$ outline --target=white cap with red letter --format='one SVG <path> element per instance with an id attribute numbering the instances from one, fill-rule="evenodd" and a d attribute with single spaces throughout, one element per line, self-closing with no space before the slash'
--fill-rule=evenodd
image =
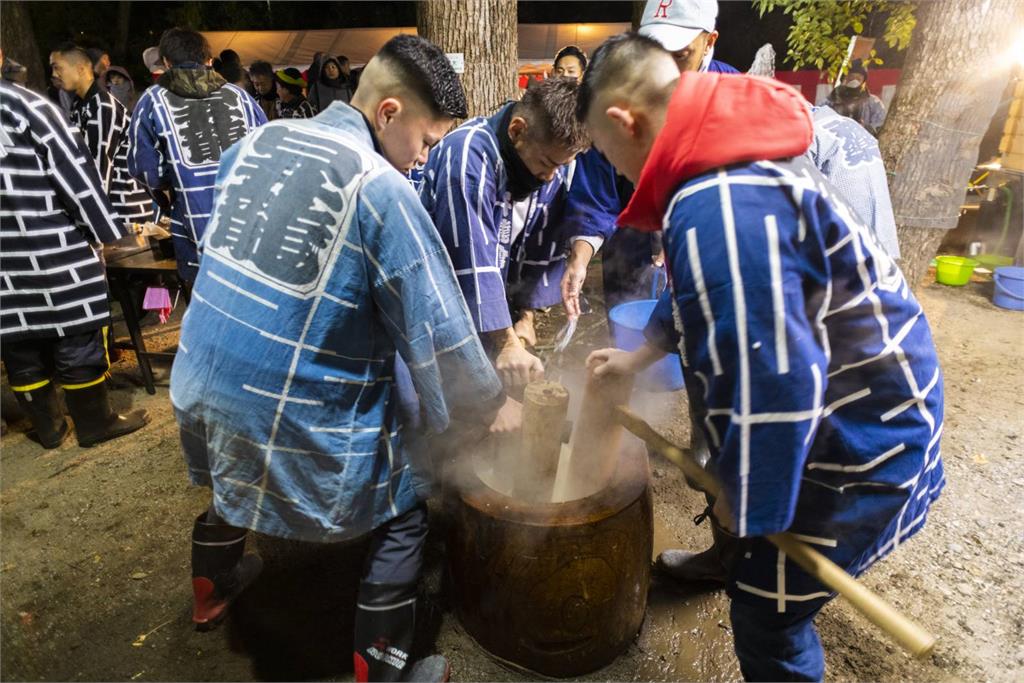
<path id="1" fill-rule="evenodd" d="M 675 52 L 688 46 L 703 31 L 710 32 L 714 31 L 718 10 L 717 0 L 648 0 L 645 7 L 639 33 L 655 39 L 668 51 Z"/>

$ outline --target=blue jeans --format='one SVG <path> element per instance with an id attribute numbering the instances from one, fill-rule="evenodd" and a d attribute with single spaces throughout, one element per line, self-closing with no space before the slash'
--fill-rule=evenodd
<path id="1" fill-rule="evenodd" d="M 810 601 L 782 614 L 776 612 L 774 603 L 766 600 L 764 606 L 755 606 L 732 599 L 730 613 L 734 635 L 734 646 L 744 679 L 748 681 L 822 681 L 824 676 L 824 655 L 818 635 L 814 627 L 813 620 L 827 600 Z"/>

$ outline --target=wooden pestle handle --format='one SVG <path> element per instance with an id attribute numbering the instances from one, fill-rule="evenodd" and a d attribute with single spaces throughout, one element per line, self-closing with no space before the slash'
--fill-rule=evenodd
<path id="1" fill-rule="evenodd" d="M 883 599 L 826 557 L 790 533 L 785 532 L 765 537 L 812 576 L 843 597 L 870 621 L 891 637 L 914 656 L 921 659 L 933 650 L 936 638 L 919 625 L 898 611 Z M 619 405 L 616 409 L 616 417 L 625 428 L 676 465 L 702 490 L 716 497 L 720 497 L 721 487 L 714 477 L 694 460 L 691 453 L 673 444 L 628 407 Z"/>
<path id="2" fill-rule="evenodd" d="M 870 621 L 891 637 L 915 657 L 922 658 L 932 651 L 936 643 L 936 638 L 922 627 L 910 619 L 822 554 L 790 533 L 786 532 L 767 536 L 768 540 L 776 546 L 811 575 L 843 597 Z"/>

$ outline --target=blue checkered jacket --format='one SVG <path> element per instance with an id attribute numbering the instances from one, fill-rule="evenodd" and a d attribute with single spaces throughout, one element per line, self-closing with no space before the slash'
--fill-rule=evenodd
<path id="1" fill-rule="evenodd" d="M 423 469 L 416 466 L 399 420 L 395 386 L 396 351 L 407 363 L 426 427 L 435 433 L 446 428 L 453 409 L 475 410 L 501 399 L 501 385 L 478 340 L 443 244 L 406 178 L 375 153 L 363 116 L 348 105 L 337 101 L 314 119 L 284 119 L 267 124 L 224 153 L 218 175 L 216 201 L 204 241 L 204 256 L 185 320 L 171 381 L 171 393 L 192 482 L 213 487 L 216 510 L 230 524 L 276 536 L 311 541 L 335 541 L 361 535 L 411 508 L 420 499 Z"/>

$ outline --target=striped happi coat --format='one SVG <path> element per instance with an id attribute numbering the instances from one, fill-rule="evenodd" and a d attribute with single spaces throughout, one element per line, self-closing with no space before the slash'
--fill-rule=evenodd
<path id="1" fill-rule="evenodd" d="M 103 266 L 90 243 L 110 242 L 123 236 L 81 135 L 67 123 L 61 111 L 43 97 L 11 83 L 0 81 L 0 266 L 0 337 L 6 342 L 30 338 L 53 337 L 77 334 L 99 328 L 109 322 L 108 292 Z"/>
<path id="2" fill-rule="evenodd" d="M 400 429 L 394 388 L 396 349 L 408 365 L 428 429 L 445 430 L 451 409 L 485 406 L 501 400 L 501 385 L 479 342 L 441 241 L 406 178 L 375 153 L 364 117 L 348 105 L 337 101 L 314 119 L 274 121 L 225 152 L 218 175 L 216 203 L 206 236 L 203 260 L 186 315 L 171 380 L 171 393 L 192 482 L 213 487 L 216 510 L 230 524 L 281 537 L 312 541 L 335 541 L 359 536 L 411 508 L 417 502 L 418 470 L 412 469 L 406 434 Z"/>
<path id="3" fill-rule="evenodd" d="M 945 483 L 939 449 L 943 423 L 943 379 L 927 321 L 902 274 L 868 229 L 806 158 L 787 161 L 740 164 L 704 173 L 685 181 L 672 198 L 664 217 L 664 242 L 672 279 L 671 310 L 655 311 L 674 318 L 689 396 L 711 446 L 710 468 L 719 478 L 736 516 L 734 525 L 741 537 L 759 537 L 789 529 L 856 575 L 922 528 L 929 507 Z M 735 599 L 764 604 L 781 611 L 810 600 L 827 600 L 829 592 L 762 538 L 751 538 L 732 575 L 728 592 Z"/>
<path id="4" fill-rule="evenodd" d="M 562 218 L 571 177 L 570 166 L 558 168 L 555 178 L 519 202 L 513 202 L 508 187 L 507 171 L 499 149 L 497 128 L 511 102 L 489 118 L 479 117 L 468 121 L 450 133 L 431 151 L 421 179 L 413 178 L 420 189 L 420 199 L 432 218 L 451 257 L 459 283 L 479 332 L 487 332 L 512 327 L 509 305 L 515 308 L 541 308 L 558 303 L 561 299 L 559 284 L 565 264 L 565 236 L 562 230 Z"/>
<path id="5" fill-rule="evenodd" d="M 221 152 L 267 120 L 259 106 L 244 90 L 226 83 L 216 73 L 206 69 L 176 69 L 166 72 L 160 82 L 146 90 L 137 103 L 131 119 L 128 167 L 131 174 L 152 190 L 174 190 L 170 219 L 179 274 L 188 281 L 193 280 L 198 266 L 198 246 L 211 212 L 215 179 Z"/>
<path id="6" fill-rule="evenodd" d="M 104 188 L 119 218 L 127 223 L 151 221 L 153 215 L 153 200 L 145 189 L 129 175 L 127 170 L 129 116 L 127 110 L 113 95 L 99 87 L 95 81 L 84 99 L 77 99 L 71 113 L 72 123 L 78 127 L 96 164 Z"/>

